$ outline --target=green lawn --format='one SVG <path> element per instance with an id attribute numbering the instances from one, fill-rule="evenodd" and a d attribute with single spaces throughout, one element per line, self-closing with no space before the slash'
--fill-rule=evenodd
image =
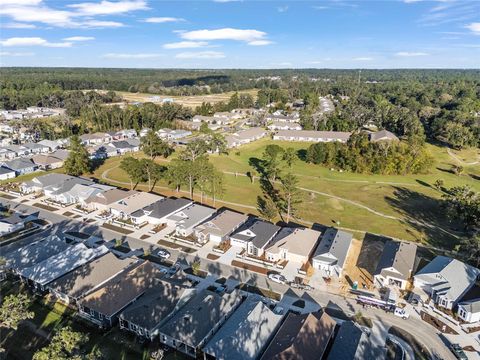
<path id="1" fill-rule="evenodd" d="M 371 232 L 452 249 L 458 242 L 455 226 L 449 224 L 440 205 L 441 193 L 431 186 L 438 179 L 443 179 L 446 188 L 461 185 L 468 185 L 480 192 L 480 165 L 464 166 L 464 172 L 460 177 L 449 172 L 451 166 L 457 162 L 447 153 L 446 149 L 428 144 L 428 150 L 437 161 L 428 174 L 399 176 L 357 174 L 334 171 L 318 165 L 308 164 L 300 159 L 293 165 L 292 170 L 299 178 L 301 187 L 314 191 L 303 191 L 302 199 L 297 216 L 300 222 L 330 225 L 340 220 L 340 226 L 362 232 Z M 217 203 L 217 207 L 224 205 L 246 212 L 256 213 L 256 199 L 261 193 L 257 180 L 253 185 L 248 177 L 242 176 L 254 169 L 255 161 L 261 158 L 266 144 L 274 143 L 284 147 L 292 147 L 301 155 L 309 145 L 308 143 L 274 142 L 267 138 L 230 151 L 230 155 L 211 155 L 210 159 L 219 170 L 238 174 L 225 174 L 225 186 L 226 192 L 222 200 L 238 205 Z M 129 184 L 128 177 L 118 166 L 122 158 L 112 158 L 94 172 L 96 177 L 100 177 L 103 172 L 109 169 L 108 178 Z M 467 162 L 475 162 L 475 151 L 470 149 L 455 154 Z M 168 190 L 165 182 L 159 182 L 155 190 L 164 193 L 185 196 L 185 193 L 177 194 Z M 358 205 L 365 206 L 386 216 L 392 216 L 399 219 L 393 219 L 381 216 Z M 139 189 L 146 190 L 145 185 L 140 184 Z M 162 158 L 158 162 L 166 162 Z"/>

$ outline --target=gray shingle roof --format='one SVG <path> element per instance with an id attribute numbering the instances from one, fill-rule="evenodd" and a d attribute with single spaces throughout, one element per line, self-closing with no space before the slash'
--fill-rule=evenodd
<path id="1" fill-rule="evenodd" d="M 53 290 L 66 295 L 72 298 L 78 298 L 85 295 L 115 275 L 138 261 L 133 258 L 119 259 L 112 253 L 107 253 L 107 254 L 91 262 L 84 265 L 52 282 L 49 287 Z"/>
<path id="2" fill-rule="evenodd" d="M 245 241 L 252 241 L 255 247 L 259 248 L 263 248 L 274 236 L 281 228 L 280 227 L 269 222 L 263 221 L 253 217 L 252 216 L 249 220 L 233 233 L 230 237 Z M 240 233 L 245 231 L 249 231 L 254 234 L 251 236 L 244 234 Z"/>
<path id="3" fill-rule="evenodd" d="M 29 268 L 23 269 L 19 272 L 23 277 L 41 285 L 45 285 L 84 264 L 94 259 L 107 253 L 109 251 L 104 245 L 94 249 L 86 247 L 83 243 L 76 244 L 78 245 L 71 246 L 64 251 L 53 256 Z"/>
<path id="4" fill-rule="evenodd" d="M 227 293 L 220 295 L 209 290 L 205 290 L 196 296 L 173 316 L 169 321 L 159 328 L 159 332 L 178 340 L 192 347 L 197 347 L 217 324 L 235 308 L 242 300 L 240 293 L 236 290 L 229 294 Z"/>
<path id="5" fill-rule="evenodd" d="M 190 292 L 187 287 L 165 280 L 160 280 L 155 286 L 147 290 L 140 298 L 130 305 L 121 313 L 120 317 L 142 328 L 152 331 L 164 321 L 176 308 L 181 306 L 183 302 L 187 300 Z"/>
<path id="6" fill-rule="evenodd" d="M 229 234 L 240 225 L 244 223 L 248 218 L 245 214 L 241 214 L 233 211 L 228 210 L 224 210 L 216 215 L 215 217 L 208 221 L 198 226 L 197 229 L 203 233 L 207 234 L 211 234 L 222 237 Z"/>
<path id="7" fill-rule="evenodd" d="M 319 312 L 298 315 L 291 312 L 273 338 L 260 360 L 287 360 L 294 359 L 299 360 L 322 359 L 335 329 L 336 323 L 327 313 L 320 314 Z"/>
<path id="8" fill-rule="evenodd" d="M 391 241 L 387 241 L 384 246 L 382 254 L 374 274 L 380 274 L 386 277 L 386 275 L 399 278 L 405 280 L 409 279 L 412 273 L 415 262 L 417 247 L 415 244 L 409 242 Z M 392 267 L 397 272 L 392 272 L 385 270 Z"/>
<path id="9" fill-rule="evenodd" d="M 145 214 L 153 218 L 157 218 L 159 219 L 171 214 L 187 206 L 193 202 L 187 199 L 179 198 L 165 198 L 132 213 L 132 217 L 139 217 Z"/>
<path id="10" fill-rule="evenodd" d="M 248 299 L 242 303 L 204 348 L 204 352 L 213 356 L 219 360 L 252 360 L 257 359 L 260 353 L 268 343 L 269 339 L 281 322 L 283 315 L 278 315 L 274 313 L 265 305 L 261 301 Z"/>
<path id="11" fill-rule="evenodd" d="M 4 166 L 11 169 L 15 171 L 17 171 L 34 167 L 36 167 L 36 165 L 29 159 L 16 159 L 9 161 L 5 162 L 3 166 Z"/>
<path id="12" fill-rule="evenodd" d="M 168 220 L 177 221 L 177 226 L 186 229 L 196 225 L 200 222 L 206 219 L 215 213 L 216 209 L 211 208 L 197 204 L 192 204 L 186 208 L 177 212 L 174 214 L 168 217 Z"/>
<path id="13" fill-rule="evenodd" d="M 14 174 L 14 170 L 12 170 L 2 166 L 0 166 L 0 175 L 8 174 L 13 172 Z"/>
<path id="14" fill-rule="evenodd" d="M 437 285 L 437 291 L 447 296 L 454 301 L 456 301 L 473 285 L 480 274 L 480 270 L 474 267 L 455 259 L 443 256 L 438 256 L 418 272 L 413 278 L 417 279 L 432 285 Z"/>
<path id="15" fill-rule="evenodd" d="M 356 325 L 350 321 L 346 321 L 341 326 L 335 338 L 334 342 L 327 359 L 330 360 L 355 360 L 376 359 L 380 357 L 372 356 L 375 352 L 372 345 L 369 340 L 367 335 Z"/>
<path id="16" fill-rule="evenodd" d="M 35 242 L 31 243 L 5 255 L 7 263 L 7 267 L 12 269 L 19 270 L 29 267 L 41 262 L 44 260 L 64 251 L 71 246 L 62 239 L 54 234 Z"/>
<path id="17" fill-rule="evenodd" d="M 353 234 L 340 230 L 333 228 L 328 228 L 324 234 L 314 254 L 313 259 L 329 263 L 333 261 L 341 268 L 343 268 L 351 243 L 352 242 Z"/>
<path id="18" fill-rule="evenodd" d="M 48 174 L 40 176 L 39 176 L 33 179 L 33 183 L 39 185 L 43 187 L 59 184 L 63 182 L 75 178 L 71 176 L 63 174 L 51 173 L 52 174 Z"/>

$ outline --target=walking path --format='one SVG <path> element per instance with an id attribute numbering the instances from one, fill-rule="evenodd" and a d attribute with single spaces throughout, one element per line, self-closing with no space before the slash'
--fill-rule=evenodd
<path id="1" fill-rule="evenodd" d="M 459 158 L 449 149 L 447 149 L 447 152 L 454 160 L 463 165 L 469 166 L 474 165 L 480 164 L 480 161 L 468 162 L 466 162 Z"/>

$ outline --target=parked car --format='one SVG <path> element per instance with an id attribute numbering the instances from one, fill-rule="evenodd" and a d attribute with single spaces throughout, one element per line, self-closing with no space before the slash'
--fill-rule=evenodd
<path id="1" fill-rule="evenodd" d="M 409 314 L 402 308 L 396 307 L 394 311 L 394 315 L 400 317 L 404 319 L 408 319 L 409 318 Z"/>
<path id="2" fill-rule="evenodd" d="M 268 278 L 273 281 L 281 284 L 285 284 L 287 280 L 283 275 L 275 273 L 272 273 L 268 275 Z"/>
<path id="3" fill-rule="evenodd" d="M 468 358 L 463 350 L 463 348 L 458 344 L 451 344 L 450 347 L 450 349 L 457 359 L 464 360 L 468 360 Z"/>
<path id="4" fill-rule="evenodd" d="M 160 258 L 165 259 L 166 259 L 170 258 L 171 254 L 167 250 L 163 249 L 159 249 L 157 252 L 157 254 Z"/>

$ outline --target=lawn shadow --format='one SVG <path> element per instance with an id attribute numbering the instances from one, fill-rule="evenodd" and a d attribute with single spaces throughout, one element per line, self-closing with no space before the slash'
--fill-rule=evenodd
<path id="1" fill-rule="evenodd" d="M 405 221 L 408 225 L 424 235 L 425 239 L 419 237 L 419 241 L 428 243 L 429 245 L 451 249 L 458 244 L 457 234 L 451 235 L 455 228 L 459 228 L 458 224 L 454 224 L 449 221 L 442 206 L 442 200 L 434 198 L 413 190 L 401 187 L 394 187 L 393 197 L 385 197 L 386 201 L 397 211 L 405 217 Z"/>
<path id="2" fill-rule="evenodd" d="M 428 183 L 422 180 L 416 179 L 416 182 L 419 184 L 428 188 L 432 188 L 432 186 Z"/>
<path id="3" fill-rule="evenodd" d="M 251 167 L 262 177 L 266 175 L 265 172 L 265 165 L 263 160 L 255 157 L 250 157 L 248 162 Z"/>

